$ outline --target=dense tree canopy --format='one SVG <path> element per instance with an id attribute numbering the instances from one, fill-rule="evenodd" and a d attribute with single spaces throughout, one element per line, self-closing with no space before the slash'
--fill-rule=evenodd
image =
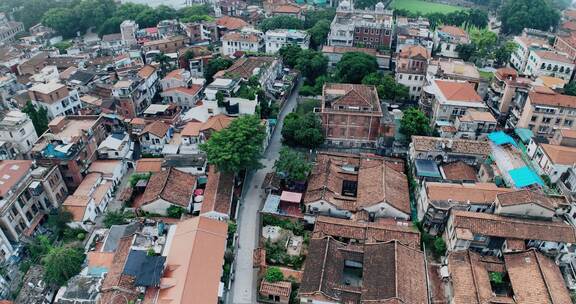
<path id="1" fill-rule="evenodd" d="M 29 100 L 26 105 L 22 110 L 22 112 L 26 113 L 32 121 L 34 127 L 38 136 L 42 134 L 48 129 L 48 125 L 49 121 L 47 111 L 45 108 L 41 107 L 38 110 Z"/>
<path id="2" fill-rule="evenodd" d="M 303 29 L 303 24 L 301 20 L 297 18 L 289 16 L 274 16 L 276 17 L 267 18 L 262 21 L 260 25 L 261 31 L 265 32 L 269 30 L 280 29 Z"/>
<path id="3" fill-rule="evenodd" d="M 61 247 L 53 247 L 43 259 L 44 273 L 44 278 L 47 283 L 59 287 L 65 285 L 68 280 L 79 273 L 81 271 L 85 256 L 81 248 Z"/>
<path id="4" fill-rule="evenodd" d="M 375 57 L 361 52 L 348 52 L 343 55 L 341 59 L 338 63 L 336 67 L 336 71 L 337 77 L 342 83 L 353 83 L 357 84 L 361 83 L 365 76 L 378 70 L 378 65 L 377 61 Z"/>
<path id="5" fill-rule="evenodd" d="M 331 8 L 325 8 L 327 9 L 308 10 L 304 13 L 305 19 L 304 24 L 304 28 L 306 29 L 310 29 L 316 25 L 319 22 L 323 20 L 327 21 L 332 22 L 335 16 L 335 9 Z"/>
<path id="6" fill-rule="evenodd" d="M 237 173 L 243 170 L 247 170 L 256 169 L 261 167 L 260 160 L 263 149 L 263 143 L 265 136 L 265 128 L 258 117 L 253 115 L 245 115 L 233 120 L 229 127 L 217 132 L 213 133 L 207 142 L 201 145 L 201 149 L 206 152 L 209 162 L 215 165 L 220 171 Z"/>
<path id="7" fill-rule="evenodd" d="M 293 150 L 284 146 L 280 152 L 280 156 L 276 161 L 274 166 L 277 173 L 282 174 L 288 179 L 292 181 L 305 181 L 312 167 L 310 163 L 306 159 L 304 154 Z"/>
<path id="8" fill-rule="evenodd" d="M 574 81 L 572 81 L 564 86 L 564 94 L 574 96 L 576 96 L 576 82 Z"/>
<path id="9" fill-rule="evenodd" d="M 407 99 L 409 96 L 409 88 L 401 84 L 396 83 L 394 78 L 389 75 L 385 75 L 378 73 L 372 73 L 365 76 L 362 81 L 362 84 L 373 85 L 377 87 L 378 94 L 381 99 L 388 100 L 398 101 Z"/>
<path id="10" fill-rule="evenodd" d="M 295 147 L 316 148 L 324 142 L 324 136 L 322 130 L 322 124 L 320 118 L 315 113 L 311 112 L 304 115 L 293 113 L 288 114 L 285 118 L 283 127 L 281 133 L 286 144 Z"/>
<path id="11" fill-rule="evenodd" d="M 215 74 L 219 71 L 224 70 L 228 68 L 233 64 L 232 60 L 227 58 L 217 57 L 218 58 L 211 59 L 208 63 L 205 69 L 204 73 L 204 77 L 208 83 L 212 82 L 214 74 Z"/>
<path id="12" fill-rule="evenodd" d="M 486 11 L 479 9 L 463 10 L 446 13 L 430 13 L 426 14 L 418 12 L 414 13 L 414 12 L 402 9 L 394 10 L 395 15 L 410 17 L 416 17 L 420 16 L 428 18 L 431 26 L 433 29 L 442 24 L 446 25 L 463 26 L 474 26 L 480 28 L 485 28 L 488 24 L 488 15 Z"/>
<path id="13" fill-rule="evenodd" d="M 431 135 L 432 131 L 429 118 L 421 111 L 416 108 L 411 108 L 405 111 L 404 111 L 402 119 L 401 118 L 400 132 L 407 137 L 408 141 L 414 135 L 422 135 L 427 136 Z"/>
<path id="14" fill-rule="evenodd" d="M 542 30 L 547 30 L 558 25 L 560 19 L 560 15 L 559 11 L 552 7 L 548 1 L 544 0 L 505 0 L 499 11 L 499 18 L 502 23 L 502 32 L 506 34 L 519 34 L 525 28 L 530 28 Z"/>
<path id="15" fill-rule="evenodd" d="M 320 52 L 312 50 L 303 50 L 300 54 L 295 67 L 301 72 L 302 76 L 306 78 L 305 80 L 307 84 L 314 84 L 317 78 L 321 76 L 326 74 L 328 65 L 328 58 L 326 57 Z"/>
<path id="16" fill-rule="evenodd" d="M 278 53 L 280 56 L 282 60 L 283 65 L 284 65 L 290 68 L 294 68 L 296 66 L 297 62 L 298 59 L 302 51 L 302 50 L 299 46 L 290 44 L 285 46 L 284 46 L 280 49 Z"/>
<path id="17" fill-rule="evenodd" d="M 317 49 L 326 42 L 327 37 L 330 31 L 330 27 L 331 23 L 329 20 L 319 20 L 313 27 L 308 30 L 310 37 L 310 47 L 316 49 Z"/>

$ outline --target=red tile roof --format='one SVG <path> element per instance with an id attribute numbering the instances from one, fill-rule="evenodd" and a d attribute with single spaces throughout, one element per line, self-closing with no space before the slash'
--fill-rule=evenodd
<path id="1" fill-rule="evenodd" d="M 137 74 L 140 78 L 145 79 L 149 78 L 156 70 L 156 68 L 152 66 L 148 65 L 147 65 L 143 67 L 143 68 L 139 70 Z"/>
<path id="2" fill-rule="evenodd" d="M 162 199 L 172 204 L 178 205 L 184 208 L 188 208 L 192 197 L 193 191 L 196 185 L 196 176 L 190 174 L 173 168 L 168 168 L 168 170 L 163 171 L 153 174 L 147 184 L 141 203 L 144 205 L 148 204 L 158 199 Z"/>
<path id="3" fill-rule="evenodd" d="M 223 214 L 230 215 L 231 211 L 231 207 L 234 184 L 234 173 L 224 173 L 218 172 L 214 166 L 210 165 L 206 187 L 204 193 L 204 199 L 200 213 L 202 214 L 214 211 Z"/>
<path id="4" fill-rule="evenodd" d="M 164 159 L 162 158 L 142 158 L 144 159 L 137 160 L 136 163 L 135 172 L 138 173 L 142 173 L 149 172 L 154 173 L 162 171 L 162 166 Z"/>
<path id="5" fill-rule="evenodd" d="M 227 28 L 229 30 L 238 30 L 248 25 L 245 21 L 239 18 L 232 17 L 228 16 L 222 16 L 216 20 L 216 24 L 219 26 Z"/>
<path id="6" fill-rule="evenodd" d="M 536 88 L 529 93 L 530 101 L 533 104 L 537 104 L 549 106 L 557 106 L 569 108 L 576 108 L 576 96 L 572 96 L 559 94 L 554 92 L 550 90 L 545 90 L 541 88 Z"/>
<path id="7" fill-rule="evenodd" d="M 465 82 L 461 82 L 441 80 L 435 80 L 436 84 L 444 96 L 448 100 L 457 101 L 478 102 L 482 102 L 482 98 L 476 92 L 473 85 L 469 83 Z"/>
<path id="8" fill-rule="evenodd" d="M 167 89 L 163 91 L 163 93 L 176 92 L 182 93 L 191 96 L 195 96 L 199 93 L 202 88 L 202 86 L 200 85 L 192 85 L 189 87 L 176 87 Z"/>
<path id="9" fill-rule="evenodd" d="M 146 133 L 150 133 L 158 137 L 163 138 L 167 133 L 170 128 L 170 126 L 162 121 L 161 120 L 157 120 L 145 126 L 142 132 L 142 135 Z"/>

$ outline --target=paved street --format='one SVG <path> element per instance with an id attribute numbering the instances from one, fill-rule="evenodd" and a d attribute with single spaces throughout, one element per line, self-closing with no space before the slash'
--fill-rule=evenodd
<path id="1" fill-rule="evenodd" d="M 278 123 L 269 145 L 264 155 L 262 163 L 265 167 L 248 175 L 239 214 L 238 225 L 239 241 L 238 239 L 239 248 L 236 257 L 236 265 L 235 280 L 231 287 L 231 292 L 229 296 L 233 304 L 247 304 L 256 303 L 257 272 L 253 267 L 253 251 L 257 245 L 258 236 L 259 218 L 259 211 L 264 200 L 265 195 L 261 187 L 266 174 L 273 170 L 274 162 L 279 156 L 279 152 L 281 148 L 281 131 L 284 117 L 289 113 L 293 111 L 297 104 L 297 94 L 301 83 L 293 92 L 279 116 Z"/>

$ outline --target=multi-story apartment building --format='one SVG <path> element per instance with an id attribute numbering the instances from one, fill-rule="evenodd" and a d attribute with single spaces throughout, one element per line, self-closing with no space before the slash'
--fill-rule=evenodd
<path id="1" fill-rule="evenodd" d="M 256 33 L 248 32 L 229 32 L 222 37 L 222 46 L 221 51 L 223 56 L 230 56 L 239 51 L 244 52 L 251 52 L 256 53 L 260 51 L 263 47 L 263 38 Z"/>
<path id="2" fill-rule="evenodd" d="M 18 243 L 23 238 L 29 237 L 34 235 L 40 223 L 50 211 L 56 209 L 63 201 L 67 194 L 67 190 L 57 166 L 47 167 L 35 166 L 31 160 L 2 160 L 0 164 L 0 173 L 2 177 L 0 189 L 0 262 L 3 266 L 3 271 L 0 275 L 0 295 L 5 296 L 10 284 L 18 275 L 18 256 L 22 247 Z"/>
<path id="3" fill-rule="evenodd" d="M 547 88 L 535 86 L 529 93 L 524 106 L 520 111 L 513 111 L 511 116 L 518 117 L 515 127 L 528 128 L 539 135 L 548 137 L 552 137 L 556 129 L 576 129 L 576 125 L 574 122 L 576 119 L 576 97 L 557 93 Z"/>
<path id="4" fill-rule="evenodd" d="M 332 83 L 324 85 L 320 113 L 326 141 L 331 144 L 361 147 L 374 147 L 380 135 L 381 125 L 381 120 L 383 115 L 377 91 L 375 87 L 371 86 L 351 84 L 341 84 Z"/>
<path id="5" fill-rule="evenodd" d="M 459 55 L 456 49 L 458 45 L 464 45 L 470 43 L 470 39 L 467 32 L 463 29 L 455 26 L 445 25 L 447 26 L 442 26 L 437 29 L 434 34 L 434 49 L 439 49 L 438 55 L 443 57 L 458 58 Z"/>
<path id="6" fill-rule="evenodd" d="M 488 111 L 469 110 L 462 116 L 456 118 L 454 125 L 456 132 L 454 135 L 455 138 L 470 139 L 480 140 L 481 139 L 486 139 L 488 134 L 495 131 L 497 122 L 493 115 Z"/>
<path id="7" fill-rule="evenodd" d="M 499 123 L 500 124 L 505 124 L 509 117 L 511 111 L 515 109 L 522 109 L 527 98 L 533 82 L 530 78 L 520 77 L 518 76 L 518 72 L 512 68 L 501 68 L 495 72 L 487 93 L 487 104 L 493 114 Z M 517 114 L 520 111 L 515 110 Z M 515 124 L 516 120 L 512 123 Z"/>
<path id="8" fill-rule="evenodd" d="M 398 83 L 406 86 L 409 90 L 409 95 L 412 100 L 414 100 L 420 96 L 422 88 L 425 83 L 425 77 L 428 66 L 428 62 L 431 53 L 424 47 L 420 45 L 407 45 L 397 54 L 396 63 L 395 78 Z"/>
<path id="9" fill-rule="evenodd" d="M 274 54 L 278 52 L 282 47 L 289 45 L 294 45 L 298 46 L 302 49 L 308 49 L 310 41 L 310 35 L 305 31 L 300 30 L 284 29 L 278 29 L 276 30 L 270 30 L 265 33 L 265 45 L 266 53 L 270 54 Z"/>
<path id="10" fill-rule="evenodd" d="M 0 121 L 0 141 L 11 142 L 13 146 L 17 148 L 17 153 L 21 156 L 27 155 L 38 138 L 38 136 L 31 120 L 28 115 L 18 110 L 14 110 L 7 113 Z"/>
<path id="11" fill-rule="evenodd" d="M 173 36 L 173 37 L 145 42 L 142 48 L 143 52 L 146 53 L 153 51 L 159 51 L 163 53 L 176 53 L 178 50 L 186 45 L 188 41 L 188 38 L 184 36 Z"/>
<path id="12" fill-rule="evenodd" d="M 510 62 L 512 66 L 518 71 L 523 72 L 526 70 L 530 55 L 532 51 L 541 50 L 549 50 L 550 48 L 547 40 L 541 37 L 532 36 L 527 34 L 528 33 L 524 33 L 520 36 L 514 36 L 514 42 L 516 43 L 517 47 L 511 55 Z"/>
<path id="13" fill-rule="evenodd" d="M 19 84 L 15 75 L 10 73 L 6 73 L 5 75 L 0 76 L 0 104 L 5 107 L 9 107 L 11 98 L 17 94 L 18 90 L 24 87 L 20 84 Z"/>
<path id="14" fill-rule="evenodd" d="M 424 87 L 420 103 L 422 109 L 431 115 L 431 120 L 433 124 L 441 121 L 454 122 L 456 118 L 464 115 L 468 110 L 487 111 L 488 109 L 481 98 L 476 92 L 473 85 L 467 82 L 444 80 L 433 80 L 429 86 Z"/>
<path id="15" fill-rule="evenodd" d="M 451 58 L 447 59 L 439 58 L 439 59 L 430 61 L 428 65 L 427 76 L 427 81 L 430 82 L 434 79 L 441 79 L 461 81 L 467 82 L 473 85 L 475 90 L 478 90 L 481 81 L 480 74 L 476 66 L 472 63 L 467 63 L 461 60 Z"/>
<path id="16" fill-rule="evenodd" d="M 35 85 L 28 90 L 30 99 L 35 106 L 46 108 L 49 119 L 52 119 L 58 116 L 67 115 L 73 115 L 78 113 L 82 106 L 77 90 L 70 90 L 64 85 L 60 83 L 41 83 Z"/>
<path id="17" fill-rule="evenodd" d="M 389 49 L 391 45 L 393 34 L 393 11 L 389 10 L 385 10 L 385 5 L 381 3 L 376 4 L 375 10 L 356 10 L 351 2 L 345 0 L 340 2 L 334 19 L 332 22 L 327 42 L 329 46 L 353 47 L 362 47 L 378 49 Z"/>
<path id="18" fill-rule="evenodd" d="M 420 17 L 416 18 L 410 18 L 397 16 L 396 21 L 396 28 L 395 30 L 397 39 L 396 52 L 400 52 L 406 45 L 420 45 L 427 49 L 430 54 L 432 53 L 434 44 L 433 39 L 433 35 L 430 31 L 430 24 L 428 19 Z"/>
<path id="19" fill-rule="evenodd" d="M 554 49 L 566 54 L 572 60 L 576 60 L 576 34 L 573 30 L 569 33 L 559 33 L 556 37 L 554 45 Z"/>
<path id="20" fill-rule="evenodd" d="M 568 81 L 571 79 L 575 66 L 574 61 L 565 54 L 553 51 L 541 50 L 531 51 L 524 73 L 525 75 L 538 77 L 539 76 L 550 76 L 562 79 Z"/>
<path id="21" fill-rule="evenodd" d="M 146 65 L 136 74 L 116 82 L 112 88 L 112 96 L 119 101 L 118 114 L 122 115 L 125 118 L 133 118 L 142 113 L 150 104 L 157 91 L 158 81 L 158 74 L 156 68 L 149 65 Z"/>
<path id="22" fill-rule="evenodd" d="M 135 21 L 131 20 L 126 20 L 122 22 L 120 26 L 122 41 L 124 45 L 131 46 L 137 44 L 136 33 L 138 31 L 139 27 L 138 25 Z"/>
<path id="23" fill-rule="evenodd" d="M 73 191 L 81 182 L 86 172 L 90 165 L 97 157 L 97 149 L 100 143 L 106 138 L 107 134 L 104 125 L 104 116 L 87 116 L 74 116 L 58 117 L 49 123 L 49 130 L 40 137 L 32 149 L 32 156 L 40 165 L 47 166 L 57 165 L 60 169 L 67 187 Z"/>

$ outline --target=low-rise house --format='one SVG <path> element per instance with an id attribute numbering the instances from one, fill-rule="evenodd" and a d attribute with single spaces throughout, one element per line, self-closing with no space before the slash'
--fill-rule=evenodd
<path id="1" fill-rule="evenodd" d="M 308 186 L 303 199 L 306 214 L 305 219 L 309 222 L 315 222 L 315 215 L 326 215 L 341 218 L 350 218 L 364 216 L 372 221 L 378 218 L 392 218 L 406 220 L 410 218 L 410 209 L 407 179 L 402 170 L 395 168 L 396 164 L 379 157 L 373 157 L 348 154 L 337 154 L 319 153 L 316 162 L 308 180 Z"/>
<path id="2" fill-rule="evenodd" d="M 542 303 L 570 303 L 570 295 L 565 285 L 561 271 L 553 260 L 532 248 L 531 250 L 505 253 L 502 260 L 491 257 L 485 257 L 472 251 L 454 252 L 450 253 L 447 260 L 449 281 L 447 280 L 450 292 L 449 303 L 458 304 L 505 303 L 525 303 L 529 302 Z M 502 283 L 496 283 L 492 278 L 496 276 L 502 277 Z"/>
<path id="3" fill-rule="evenodd" d="M 180 121 L 181 107 L 176 104 L 171 103 L 167 104 L 152 104 L 145 109 L 141 116 L 142 119 L 147 123 L 152 123 L 158 121 L 162 122 L 169 125 L 178 125 Z"/>
<path id="4" fill-rule="evenodd" d="M 552 183 L 556 183 L 564 173 L 576 163 L 576 147 L 572 146 L 564 146 L 551 144 L 541 143 L 531 140 L 527 152 L 535 166 L 541 175 L 547 175 Z"/>
<path id="5" fill-rule="evenodd" d="M 204 198 L 200 204 L 195 204 L 194 209 L 200 211 L 200 215 L 214 219 L 225 221 L 235 219 L 237 212 L 238 204 L 234 202 L 234 174 L 232 173 L 220 172 L 213 166 L 209 169 L 207 182 L 203 194 Z"/>
<path id="6" fill-rule="evenodd" d="M 167 215 L 168 209 L 173 206 L 182 208 L 188 212 L 192 210 L 193 191 L 196 187 L 196 183 L 197 177 L 191 174 L 186 173 L 173 168 L 168 168 L 167 170 L 156 173 L 151 176 L 149 180 L 142 198 L 138 203 L 141 209 L 146 212 L 164 215 Z"/>
<path id="7" fill-rule="evenodd" d="M 112 133 L 104 140 L 99 144 L 97 151 L 99 159 L 120 159 L 131 160 L 133 151 L 133 143 L 130 139 L 129 134 L 123 132 L 121 133 Z"/>
<path id="8" fill-rule="evenodd" d="M 453 59 L 447 59 L 440 58 L 430 62 L 427 71 L 427 81 L 430 82 L 434 79 L 450 80 L 457 81 L 463 81 L 472 84 L 475 90 L 478 90 L 481 79 L 478 68 L 472 63 L 468 63 L 461 60 Z"/>
<path id="9" fill-rule="evenodd" d="M 162 39 L 148 41 L 143 44 L 142 49 L 145 54 L 150 52 L 159 51 L 163 53 L 176 53 L 179 49 L 187 45 L 188 38 L 183 36 L 173 36 Z"/>
<path id="10" fill-rule="evenodd" d="M 488 134 L 494 132 L 496 128 L 497 122 L 493 115 L 489 112 L 485 111 L 469 110 L 462 116 L 456 118 L 454 125 L 456 132 L 453 137 L 456 138 L 480 140 L 487 138 Z"/>
<path id="11" fill-rule="evenodd" d="M 126 118 L 133 118 L 140 114 L 149 106 L 157 91 L 158 75 L 156 68 L 149 65 L 146 65 L 137 72 L 136 75 L 130 75 L 115 83 L 112 88 L 112 95 L 114 99 L 118 100 L 119 104 L 117 110 L 118 114 Z"/>
<path id="12" fill-rule="evenodd" d="M 268 30 L 265 34 L 264 41 L 266 53 L 271 54 L 276 54 L 282 47 L 290 45 L 294 45 L 299 47 L 302 49 L 308 49 L 310 41 L 310 36 L 307 32 L 302 30 L 282 29 L 278 29 L 274 30 Z"/>
<path id="13" fill-rule="evenodd" d="M 473 165 L 478 165 L 485 161 L 491 152 L 491 147 L 489 143 L 485 141 L 470 140 L 462 139 L 451 139 L 421 136 L 413 136 L 409 151 L 410 159 L 413 161 L 417 159 L 428 159 L 436 161 L 438 163 L 447 163 L 457 161 L 463 161 L 468 164 Z"/>
<path id="14" fill-rule="evenodd" d="M 271 16 L 285 16 L 292 17 L 303 20 L 304 18 L 304 14 L 303 16 L 304 9 L 296 3 L 284 2 L 284 3 L 276 5 L 273 6 L 270 11 Z"/>
<path id="15" fill-rule="evenodd" d="M 411 45 L 420 45 L 427 49 L 428 53 L 432 53 L 434 43 L 433 38 L 433 34 L 430 30 L 430 23 L 428 19 L 423 17 L 413 18 L 398 16 L 396 18 L 396 29 L 395 29 L 397 38 L 396 51 L 397 53 L 406 46 Z"/>
<path id="16" fill-rule="evenodd" d="M 0 121 L 0 140 L 6 142 L 10 143 L 16 148 L 16 152 L 20 157 L 24 156 L 28 156 L 30 151 L 37 140 L 38 136 L 31 119 L 24 113 L 18 110 L 14 110 L 7 113 Z"/>
<path id="17" fill-rule="evenodd" d="M 575 66 L 574 61 L 565 54 L 547 50 L 531 51 L 525 70 L 522 72 L 526 75 L 535 77 L 542 76 L 553 76 L 568 81 L 571 79 Z"/>
<path id="18" fill-rule="evenodd" d="M 159 154 L 162 150 L 165 144 L 168 144 L 172 136 L 172 130 L 171 126 L 159 120 L 146 125 L 142 131 L 139 135 L 139 140 L 142 147 L 142 152 L 144 153 Z"/>
<path id="19" fill-rule="evenodd" d="M 573 226 L 560 221 L 543 221 L 515 218 L 492 214 L 464 211 L 452 211 L 448 220 L 444 235 L 443 235 L 448 251 L 464 251 L 471 249 L 487 255 L 499 255 L 504 252 L 523 250 L 530 248 L 537 248 L 541 251 L 560 258 L 565 254 L 570 254 L 570 247 L 576 240 Z"/>
<path id="20" fill-rule="evenodd" d="M 122 160 L 97 160 L 91 164 L 88 170 L 89 173 L 97 173 L 101 174 L 103 179 L 112 182 L 112 186 L 115 187 L 119 186 L 120 183 L 127 171 L 127 163 Z"/>
<path id="21" fill-rule="evenodd" d="M 47 166 L 57 165 L 61 172 L 68 188 L 73 191 L 83 180 L 83 176 L 90 165 L 97 157 L 97 149 L 99 145 L 107 136 L 104 124 L 104 116 L 67 116 L 65 117 L 57 117 L 48 124 L 49 130 L 42 135 L 35 144 L 32 150 L 32 156 L 40 165 Z"/>
<path id="22" fill-rule="evenodd" d="M 116 33 L 112 34 L 102 35 L 101 46 L 106 49 L 110 49 L 115 51 L 119 51 L 124 45 L 122 33 Z"/>
<path id="23" fill-rule="evenodd" d="M 185 87 L 176 87 L 168 89 L 162 91 L 161 96 L 168 102 L 179 106 L 184 109 L 188 109 L 194 107 L 200 99 L 200 93 L 202 89 L 202 85 L 193 84 Z"/>
<path id="24" fill-rule="evenodd" d="M 417 303 L 428 304 L 428 287 L 424 253 L 397 241 L 392 241 L 384 243 L 369 243 L 349 245 L 338 241 L 330 237 L 314 238 L 310 241 L 302 282 L 298 294 L 303 303 L 342 303 L 346 301 L 353 303 L 372 302 L 387 303 Z"/>
<path id="25" fill-rule="evenodd" d="M 75 227 L 87 228 L 86 223 L 95 223 L 96 216 L 103 213 L 106 209 L 108 204 L 112 199 L 113 182 L 104 179 L 102 173 L 89 173 L 84 179 L 73 194 L 67 197 L 62 206 L 73 215 L 72 221 L 69 225 Z"/>
<path id="26" fill-rule="evenodd" d="M 268 302 L 284 304 L 289 304 L 291 292 L 292 292 L 292 283 L 289 281 L 269 282 L 265 280 L 262 280 L 259 290 L 259 296 L 268 301 Z"/>
<path id="27" fill-rule="evenodd" d="M 494 213 L 494 203 L 498 194 L 514 191 L 509 188 L 501 188 L 492 183 L 464 183 L 460 184 L 450 183 L 425 182 L 418 193 L 417 204 L 418 220 L 422 222 L 424 229 L 433 235 L 441 234 L 444 230 L 449 215 L 452 210 L 465 210 L 473 212 L 483 212 Z"/>
<path id="28" fill-rule="evenodd" d="M 242 81 L 247 81 L 253 76 L 257 78 L 261 86 L 266 89 L 270 89 L 273 88 L 274 83 L 281 70 L 281 64 L 275 57 L 259 56 L 254 56 L 250 57 L 245 57 L 238 60 L 229 68 L 223 71 L 218 72 L 214 77 L 217 78 L 240 79 Z"/>
<path id="29" fill-rule="evenodd" d="M 523 77 L 519 77 L 517 71 L 512 68 L 502 68 L 495 71 L 486 96 L 488 106 L 499 122 L 504 125 L 512 112 L 515 115 L 519 114 L 524 105 L 527 98 L 533 82 L 530 78 Z M 513 128 L 517 121 L 517 117 L 515 117 L 516 120 L 512 121 L 507 127 Z"/>
<path id="30" fill-rule="evenodd" d="M 42 107 L 47 110 L 48 118 L 52 119 L 58 116 L 77 114 L 82 106 L 77 90 L 69 90 L 65 85 L 58 83 L 41 83 L 35 85 L 27 91 L 32 102 L 35 106 Z"/>
<path id="31" fill-rule="evenodd" d="M 170 227 L 168 236 L 172 241 L 166 246 L 162 255 L 166 257 L 166 267 L 160 282 L 169 283 L 163 288 L 158 288 L 153 292 L 152 303 L 159 304 L 172 302 L 177 303 L 217 303 L 223 299 L 221 291 L 225 284 L 221 282 L 226 245 L 228 224 L 224 222 L 204 217 L 196 217 L 181 222 Z M 190 275 L 196 273 L 202 275 Z"/>
<path id="32" fill-rule="evenodd" d="M 496 196 L 494 213 L 497 214 L 510 217 L 527 218 L 546 220 L 552 220 L 557 219 L 557 216 L 564 214 L 570 209 L 570 205 L 564 196 L 547 195 L 538 191 L 530 190 L 517 190 L 519 191 L 505 192 L 501 193 Z"/>
<path id="33" fill-rule="evenodd" d="M 332 237 L 344 243 L 384 243 L 396 240 L 402 244 L 416 249 L 420 248 L 420 234 L 418 230 L 408 222 L 394 221 L 388 221 L 384 219 L 374 222 L 355 221 L 324 216 L 318 216 L 315 223 L 312 237 L 317 238 Z"/>
<path id="34" fill-rule="evenodd" d="M 440 56 L 454 58 L 459 58 L 459 55 L 456 49 L 458 45 L 464 45 L 470 43 L 470 39 L 467 32 L 461 28 L 449 25 L 445 25 L 437 28 L 434 34 L 434 49 L 439 50 L 438 55 Z"/>
<path id="35" fill-rule="evenodd" d="M 233 56 L 237 52 L 249 52 L 256 53 L 263 49 L 263 38 L 259 35 L 255 33 L 249 32 L 229 32 L 221 38 L 222 43 L 221 52 L 223 56 Z"/>
<path id="36" fill-rule="evenodd" d="M 431 54 L 427 49 L 420 45 L 407 45 L 401 49 L 396 58 L 396 63 L 395 78 L 398 83 L 408 87 L 409 91 L 409 95 L 412 100 L 414 100 L 420 96 L 422 88 L 425 83 L 426 72 L 428 68 L 428 64 Z"/>
<path id="37" fill-rule="evenodd" d="M 323 130 L 326 140 L 329 144 L 350 146 L 357 147 L 375 147 L 381 132 L 381 120 L 383 115 L 377 91 L 374 86 L 351 84 L 338 84 L 332 83 L 324 85 L 320 113 L 322 121 Z"/>
<path id="38" fill-rule="evenodd" d="M 447 80 L 433 80 L 429 85 L 424 87 L 420 102 L 420 106 L 426 113 L 430 114 L 432 123 L 445 122 L 454 122 L 457 117 L 462 117 L 468 110 L 489 111 L 483 100 L 476 92 L 473 85 L 467 82 Z"/>

